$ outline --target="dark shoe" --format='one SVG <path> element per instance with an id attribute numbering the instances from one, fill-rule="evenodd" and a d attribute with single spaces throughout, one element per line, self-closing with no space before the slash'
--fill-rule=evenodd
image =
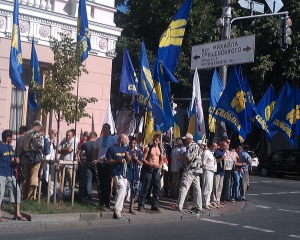
<path id="1" fill-rule="evenodd" d="M 154 211 L 161 212 L 161 210 L 157 207 L 151 207 L 151 210 Z"/>
<path id="2" fill-rule="evenodd" d="M 239 202 L 243 200 L 240 198 L 235 198 L 235 201 Z"/>
<path id="3" fill-rule="evenodd" d="M 143 208 L 139 208 L 138 211 L 141 212 L 145 212 L 145 209 Z"/>

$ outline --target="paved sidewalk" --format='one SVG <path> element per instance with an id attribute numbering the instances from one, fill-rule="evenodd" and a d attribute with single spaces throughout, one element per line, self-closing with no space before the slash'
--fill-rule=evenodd
<path id="1" fill-rule="evenodd" d="M 140 222 L 166 221 L 190 219 L 195 219 L 201 217 L 211 217 L 235 213 L 240 211 L 246 206 L 245 202 L 225 203 L 224 208 L 208 210 L 203 209 L 202 213 L 196 213 L 190 210 L 193 206 L 193 203 L 189 200 L 187 208 L 183 208 L 183 213 L 180 213 L 171 207 L 175 204 L 176 199 L 166 198 L 160 198 L 160 208 L 161 212 L 152 211 L 149 204 L 146 204 L 145 208 L 145 212 L 137 212 L 137 202 L 135 205 L 135 209 L 138 215 L 133 215 L 128 212 L 129 208 L 129 203 L 125 202 L 124 207 L 125 212 L 123 214 L 123 218 L 118 220 L 113 218 L 114 216 L 113 210 L 108 210 L 103 212 L 91 213 L 81 213 L 59 214 L 33 214 L 22 212 L 23 215 L 30 221 L 24 222 L 16 220 L 12 220 L 13 215 L 3 209 L 2 213 L 4 220 L 0 224 L 0 231 L 28 230 L 47 229 L 59 228 L 82 227 L 117 224 L 127 224 Z M 110 209 L 114 209 L 112 205 Z"/>

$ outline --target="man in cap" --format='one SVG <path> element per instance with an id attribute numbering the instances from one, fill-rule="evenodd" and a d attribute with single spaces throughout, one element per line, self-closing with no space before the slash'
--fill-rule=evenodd
<path id="1" fill-rule="evenodd" d="M 192 210 L 196 210 L 198 212 L 202 212 L 202 200 L 200 183 L 200 179 L 199 175 L 194 174 L 193 171 L 198 165 L 201 160 L 200 155 L 200 149 L 198 145 L 193 141 L 193 135 L 189 133 L 184 136 L 186 147 L 186 153 L 182 158 L 185 163 L 185 165 L 179 190 L 179 196 L 177 200 L 176 207 L 182 213 L 183 204 L 189 189 L 192 184 L 193 186 L 193 194 L 195 207 L 192 208 Z"/>
<path id="2" fill-rule="evenodd" d="M 26 152 L 34 152 L 42 155 L 42 154 L 44 147 L 44 139 L 41 133 L 42 128 L 42 124 L 41 121 L 37 120 L 33 122 L 33 128 L 26 133 L 21 143 L 21 148 L 25 153 L 26 155 Z M 34 164 L 27 164 L 25 159 L 25 166 L 24 170 L 26 177 L 25 183 L 23 185 L 22 189 L 23 195 L 23 199 L 27 199 L 31 200 L 36 199 L 37 188 L 38 182 L 38 174 L 41 162 Z"/>

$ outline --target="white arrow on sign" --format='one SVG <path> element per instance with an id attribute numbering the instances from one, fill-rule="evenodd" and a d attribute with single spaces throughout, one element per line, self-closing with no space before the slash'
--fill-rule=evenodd
<path id="1" fill-rule="evenodd" d="M 239 0 L 238 2 L 241 7 L 244 8 L 248 9 L 252 9 L 257 12 L 262 13 L 264 13 L 264 4 L 260 3 L 250 0 Z"/>
<path id="2" fill-rule="evenodd" d="M 197 68 L 199 69 L 212 68 L 223 66 L 240 64 L 254 61 L 255 38 L 255 34 L 247 36 L 231 39 L 214 42 L 200 45 L 192 46 L 191 67 L 192 71 Z"/>
<path id="3" fill-rule="evenodd" d="M 272 12 L 275 13 L 279 12 L 280 9 L 284 6 L 281 0 L 266 0 L 266 2 Z"/>

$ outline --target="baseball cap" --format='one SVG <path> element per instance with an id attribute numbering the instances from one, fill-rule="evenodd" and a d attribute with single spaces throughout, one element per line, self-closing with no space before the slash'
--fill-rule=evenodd
<path id="1" fill-rule="evenodd" d="M 42 127 L 42 125 L 41 121 L 37 120 L 33 122 L 33 126 L 37 126 L 38 125 Z"/>
<path id="2" fill-rule="evenodd" d="M 188 133 L 183 137 L 181 138 L 184 139 L 188 138 L 193 139 L 193 135 L 189 133 Z"/>

